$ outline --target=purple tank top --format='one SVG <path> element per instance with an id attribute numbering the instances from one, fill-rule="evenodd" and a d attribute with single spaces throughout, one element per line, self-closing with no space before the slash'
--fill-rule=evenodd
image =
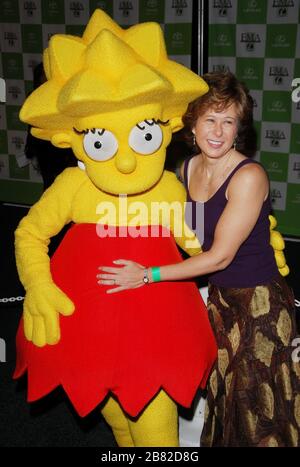
<path id="1" fill-rule="evenodd" d="M 279 274 L 278 273 L 273 249 L 270 244 L 269 215 L 271 211 L 270 195 L 264 202 L 256 224 L 247 239 L 243 242 L 229 266 L 222 270 L 209 275 L 209 282 L 220 287 L 229 287 L 238 288 L 253 287 L 267 283 Z M 239 163 L 212 197 L 207 201 L 203 203 L 199 203 L 193 200 L 190 196 L 188 185 L 188 167 L 192 157 L 185 161 L 184 170 L 184 182 L 187 192 L 187 201 L 191 203 L 192 213 L 192 219 L 186 217 L 186 222 L 191 229 L 196 233 L 194 226 L 196 225 L 195 218 L 198 204 L 204 206 L 204 240 L 202 244 L 203 251 L 209 251 L 213 242 L 214 234 L 217 223 L 228 201 L 225 195 L 229 183 L 234 174 L 243 166 L 249 163 L 258 163 L 250 159 L 245 159 Z"/>

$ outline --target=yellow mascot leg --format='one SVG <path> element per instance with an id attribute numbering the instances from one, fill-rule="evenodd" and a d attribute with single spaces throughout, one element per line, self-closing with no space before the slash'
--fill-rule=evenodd
<path id="1" fill-rule="evenodd" d="M 112 397 L 110 397 L 101 411 L 102 414 L 106 421 L 111 427 L 117 443 L 119 447 L 134 447 L 134 444 L 129 427 L 128 420 L 122 409 L 116 400 Z"/>
<path id="2" fill-rule="evenodd" d="M 134 446 L 139 447 L 177 447 L 179 443 L 178 434 L 178 421 L 177 406 L 169 396 L 162 390 L 158 394 L 135 421 L 128 419 L 130 431 L 134 442 Z"/>

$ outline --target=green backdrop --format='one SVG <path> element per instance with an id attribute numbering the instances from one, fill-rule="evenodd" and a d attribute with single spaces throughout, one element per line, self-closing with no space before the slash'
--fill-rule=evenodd
<path id="1" fill-rule="evenodd" d="M 279 228 L 282 233 L 300 236 L 300 104 L 292 101 L 291 96 L 293 78 L 300 77 L 300 13 L 299 0 L 240 0 L 234 1 L 215 0 L 209 2 L 209 70 L 230 70 L 246 83 L 254 99 L 255 107 L 254 115 L 258 138 L 259 151 L 256 155 L 268 172 L 271 182 L 271 195 L 274 212 L 279 222 Z"/>
<path id="2" fill-rule="evenodd" d="M 63 33 L 81 35 L 90 16 L 97 7 L 104 10 L 122 26 L 127 27 L 138 22 L 155 21 L 160 23 L 164 31 L 169 57 L 189 67 L 191 62 L 192 12 L 192 0 L 133 0 L 129 1 L 113 0 L 82 0 L 78 1 L 68 0 L 0 0 L 0 41 L 1 45 L 0 74 L 6 80 L 6 104 L 0 103 L 0 200 L 21 203 L 30 204 L 37 200 L 41 193 L 42 187 L 40 176 L 32 164 L 22 167 L 24 161 L 24 145 L 26 140 L 27 128 L 18 118 L 20 107 L 26 96 L 32 89 L 32 68 L 41 61 L 43 49 L 47 47 L 48 41 L 52 34 Z"/>

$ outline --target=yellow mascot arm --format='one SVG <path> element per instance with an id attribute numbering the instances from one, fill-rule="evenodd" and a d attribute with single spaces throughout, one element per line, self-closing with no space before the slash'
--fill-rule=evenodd
<path id="1" fill-rule="evenodd" d="M 20 279 L 26 291 L 26 296 L 24 302 L 24 329 L 26 338 L 38 346 L 58 343 L 60 336 L 58 314 L 70 315 L 73 311 L 75 306 L 67 296 L 53 283 L 50 270 L 50 260 L 48 254 L 48 247 L 50 238 L 58 233 L 64 225 L 72 220 L 72 200 L 76 186 L 76 173 L 80 169 L 66 169 L 55 181 L 51 187 L 45 192 L 41 198 L 30 210 L 27 216 L 22 219 L 15 233 L 15 246 L 17 267 Z"/>
<path id="2" fill-rule="evenodd" d="M 163 197 L 169 204 L 170 211 L 171 215 L 169 216 L 170 220 L 169 226 L 174 236 L 176 243 L 187 253 L 191 256 L 201 253 L 201 246 L 196 236 L 187 225 L 185 222 L 185 212 L 186 192 L 182 184 L 177 179 L 176 175 L 171 172 L 165 171 L 162 181 L 161 187 L 163 191 Z"/>
<path id="3" fill-rule="evenodd" d="M 281 234 L 278 231 L 274 230 L 277 225 L 276 218 L 270 214 L 269 218 L 270 224 L 270 243 L 274 250 L 275 259 L 279 271 L 282 276 L 286 276 L 290 273 L 285 257 L 284 252 L 285 244 Z"/>

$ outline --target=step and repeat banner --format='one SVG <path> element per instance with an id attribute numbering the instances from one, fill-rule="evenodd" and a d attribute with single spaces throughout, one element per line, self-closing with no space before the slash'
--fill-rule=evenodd
<path id="1" fill-rule="evenodd" d="M 18 116 L 20 108 L 26 96 L 32 89 L 33 69 L 42 59 L 42 52 L 47 46 L 50 37 L 54 34 L 59 33 L 77 35 L 81 36 L 90 16 L 96 8 L 101 8 L 117 21 L 123 28 L 140 22 L 153 21 L 160 23 L 164 31 L 168 53 L 171 58 L 189 67 L 191 62 L 192 20 L 192 0 L 133 0 L 129 1 L 111 0 L 82 0 L 78 1 L 66 0 L 0 0 L 0 41 L 1 47 L 0 70 L 0 77 L 5 79 L 6 87 L 6 103 L 0 103 L 0 201 L 30 204 L 36 201 L 42 192 L 42 185 L 40 176 L 33 163 L 25 165 L 27 161 L 24 157 L 24 147 L 27 135 L 27 126 L 20 122 Z"/>
<path id="2" fill-rule="evenodd" d="M 292 82 L 294 78 L 300 78 L 300 11 L 299 0 L 214 0 L 209 2 L 209 70 L 229 70 L 236 74 L 239 79 L 245 82 L 251 92 L 255 105 L 254 116 L 258 139 L 259 151 L 256 156 L 267 170 L 271 181 L 271 194 L 274 212 L 279 222 L 279 230 L 286 234 L 300 236 L 300 102 L 292 101 Z"/>

